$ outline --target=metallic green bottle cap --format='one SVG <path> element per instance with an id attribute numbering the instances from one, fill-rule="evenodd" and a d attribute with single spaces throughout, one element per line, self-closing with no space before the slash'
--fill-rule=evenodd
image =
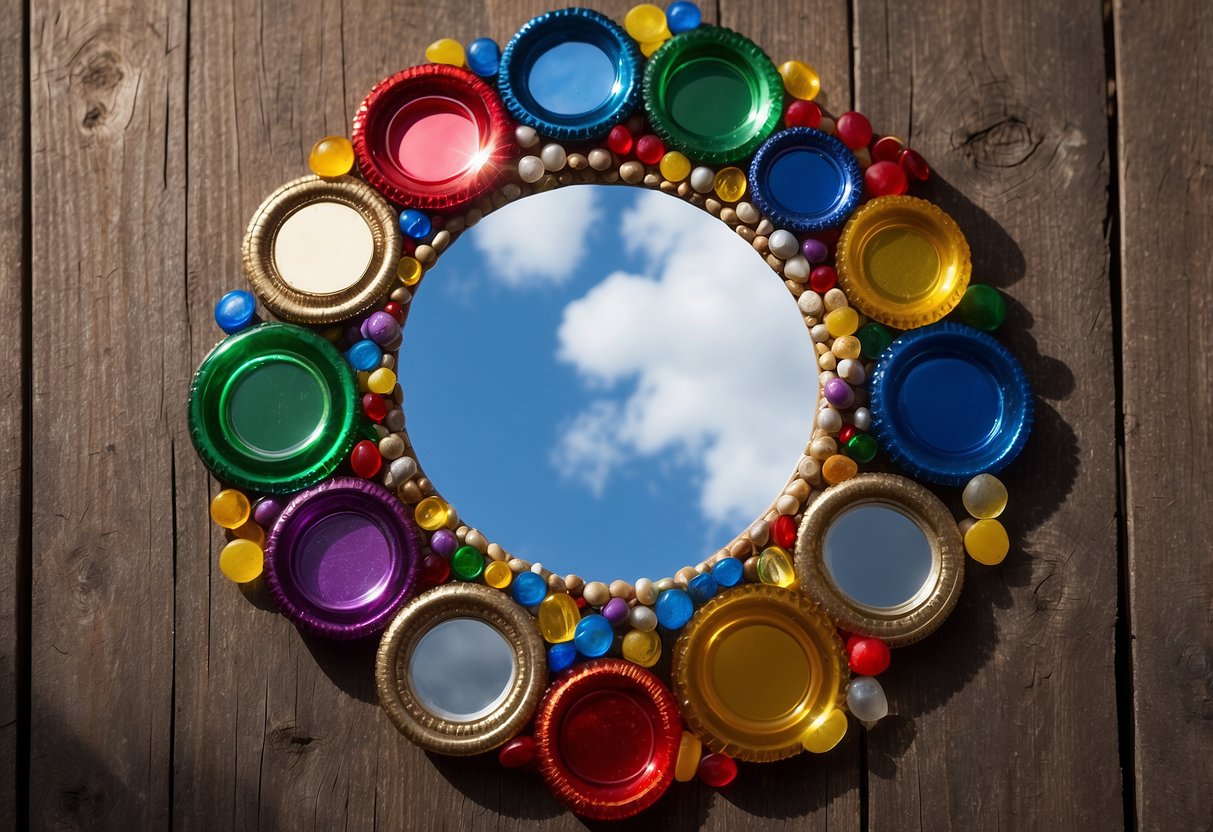
<path id="1" fill-rule="evenodd" d="M 354 445 L 359 411 L 356 380 L 349 365 L 335 347 L 312 331 L 286 324 L 267 323 L 243 330 L 223 341 L 204 359 L 191 385 L 188 414 L 191 437 L 202 460 L 220 481 L 260 493 L 290 493 L 315 484 L 333 472 Z"/>
<path id="2" fill-rule="evenodd" d="M 652 55 L 645 70 L 643 90 L 646 108 L 653 131 L 671 148 L 678 149 L 696 162 L 712 164 L 731 163 L 747 159 L 776 128 L 782 116 L 784 91 L 781 77 L 769 57 L 755 43 L 728 29 L 703 26 L 671 38 Z"/>

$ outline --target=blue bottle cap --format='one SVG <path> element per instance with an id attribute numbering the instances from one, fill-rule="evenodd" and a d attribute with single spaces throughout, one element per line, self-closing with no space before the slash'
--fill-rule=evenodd
<path id="1" fill-rule="evenodd" d="M 512 117 L 548 137 L 564 140 L 583 140 L 601 136 L 633 112 L 640 98 L 642 56 L 637 45 L 616 22 L 590 9 L 570 8 L 538 15 L 523 26 L 508 43 L 501 57 L 498 84 L 502 100 Z"/>
<path id="2" fill-rule="evenodd" d="M 894 462 L 915 478 L 944 485 L 961 486 L 978 473 L 996 473 L 1004 468 L 1021 452 L 1030 431 L 1034 408 L 1032 395 L 1021 365 L 1003 345 L 985 333 L 960 324 L 945 322 L 906 332 L 894 341 L 878 360 L 869 384 L 873 431 Z"/>
<path id="3" fill-rule="evenodd" d="M 813 128 L 797 127 L 781 131 L 772 136 L 759 148 L 752 161 L 748 177 L 754 204 L 777 225 L 800 233 L 819 231 L 841 225 L 857 206 L 863 188 L 863 175 L 853 153 L 838 139 Z"/>
<path id="4" fill-rule="evenodd" d="M 255 298 L 250 292 L 242 290 L 233 290 L 222 296 L 215 306 L 214 316 L 216 323 L 225 334 L 231 335 L 249 326 L 255 320 Z"/>

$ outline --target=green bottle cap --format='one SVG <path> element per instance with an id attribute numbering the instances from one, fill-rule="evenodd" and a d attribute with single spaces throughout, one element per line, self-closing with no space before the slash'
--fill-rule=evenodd
<path id="1" fill-rule="evenodd" d="M 188 413 L 191 437 L 202 460 L 220 481 L 257 492 L 290 493 L 314 484 L 331 474 L 349 452 L 355 441 L 359 412 L 356 381 L 344 357 L 328 341 L 309 330 L 287 324 L 265 323 L 242 331 L 224 340 L 204 359 L 191 386 Z"/>
<path id="2" fill-rule="evenodd" d="M 695 162 L 713 164 L 737 162 L 748 158 L 777 127 L 782 116 L 784 91 L 781 77 L 769 57 L 755 43 L 728 29 L 703 26 L 671 38 L 652 55 L 645 70 L 643 90 L 647 113 L 654 131 L 669 147 L 680 150 Z"/>

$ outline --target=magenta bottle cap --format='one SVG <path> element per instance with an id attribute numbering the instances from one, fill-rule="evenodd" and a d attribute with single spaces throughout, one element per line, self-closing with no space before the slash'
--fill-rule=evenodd
<path id="1" fill-rule="evenodd" d="M 272 597 L 283 613 L 302 629 L 333 639 L 354 639 L 381 630 L 406 601 L 414 586 L 422 556 L 420 533 L 397 498 L 380 485 L 364 479 L 345 477 L 332 479 L 296 495 L 279 516 L 266 545 L 266 578 Z"/>

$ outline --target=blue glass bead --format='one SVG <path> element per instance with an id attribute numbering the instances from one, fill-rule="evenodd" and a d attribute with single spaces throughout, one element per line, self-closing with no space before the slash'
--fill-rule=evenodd
<path id="1" fill-rule="evenodd" d="M 541 602 L 547 594 L 547 583 L 541 576 L 532 572 L 523 572 L 516 576 L 511 585 L 511 592 L 516 602 L 525 607 L 535 606 Z"/>
<path id="2" fill-rule="evenodd" d="M 731 587 L 737 585 L 743 577 L 743 563 L 740 559 L 733 557 L 727 557 L 717 562 L 712 568 L 712 576 L 720 587 Z"/>
<path id="3" fill-rule="evenodd" d="M 690 619 L 694 611 L 694 605 L 690 596 L 685 590 L 678 588 L 663 591 L 658 597 L 655 608 L 659 624 L 666 629 L 675 630 L 684 626 Z"/>
<path id="4" fill-rule="evenodd" d="M 580 654 L 589 658 L 595 658 L 605 655 L 610 649 L 614 641 L 614 631 L 612 626 L 606 618 L 598 614 L 592 614 L 583 617 L 576 627 L 573 643 Z"/>
<path id="5" fill-rule="evenodd" d="M 379 367 L 382 357 L 382 349 L 374 342 L 368 339 L 363 339 L 353 344 L 346 352 L 347 359 L 353 368 L 359 371 L 368 372 Z"/>
<path id="6" fill-rule="evenodd" d="M 696 4 L 687 0 L 678 0 L 669 5 L 666 11 L 667 25 L 671 33 L 676 35 L 699 27 L 702 19 L 701 12 Z"/>
<path id="7" fill-rule="evenodd" d="M 466 48 L 466 61 L 468 66 L 473 72 L 482 77 L 489 78 L 497 76 L 500 59 L 500 48 L 494 39 L 483 37 L 472 41 Z"/>
<path id="8" fill-rule="evenodd" d="M 404 209 L 399 216 L 399 225 L 401 232 L 412 239 L 419 240 L 428 236 L 432 229 L 432 224 L 428 215 L 415 209 Z"/>
<path id="9" fill-rule="evenodd" d="M 717 580 L 710 574 L 699 574 L 688 583 L 687 591 L 696 606 L 701 606 L 709 601 L 716 595 L 718 588 Z"/>
<path id="10" fill-rule="evenodd" d="M 564 642 L 550 646 L 548 653 L 548 668 L 551 673 L 558 673 L 570 667 L 577 658 L 577 648 L 574 642 Z"/>
<path id="11" fill-rule="evenodd" d="M 227 293 L 216 303 L 214 314 L 216 323 L 223 332 L 230 335 L 242 330 L 251 324 L 255 317 L 255 298 L 250 292 L 242 290 L 235 290 Z"/>

